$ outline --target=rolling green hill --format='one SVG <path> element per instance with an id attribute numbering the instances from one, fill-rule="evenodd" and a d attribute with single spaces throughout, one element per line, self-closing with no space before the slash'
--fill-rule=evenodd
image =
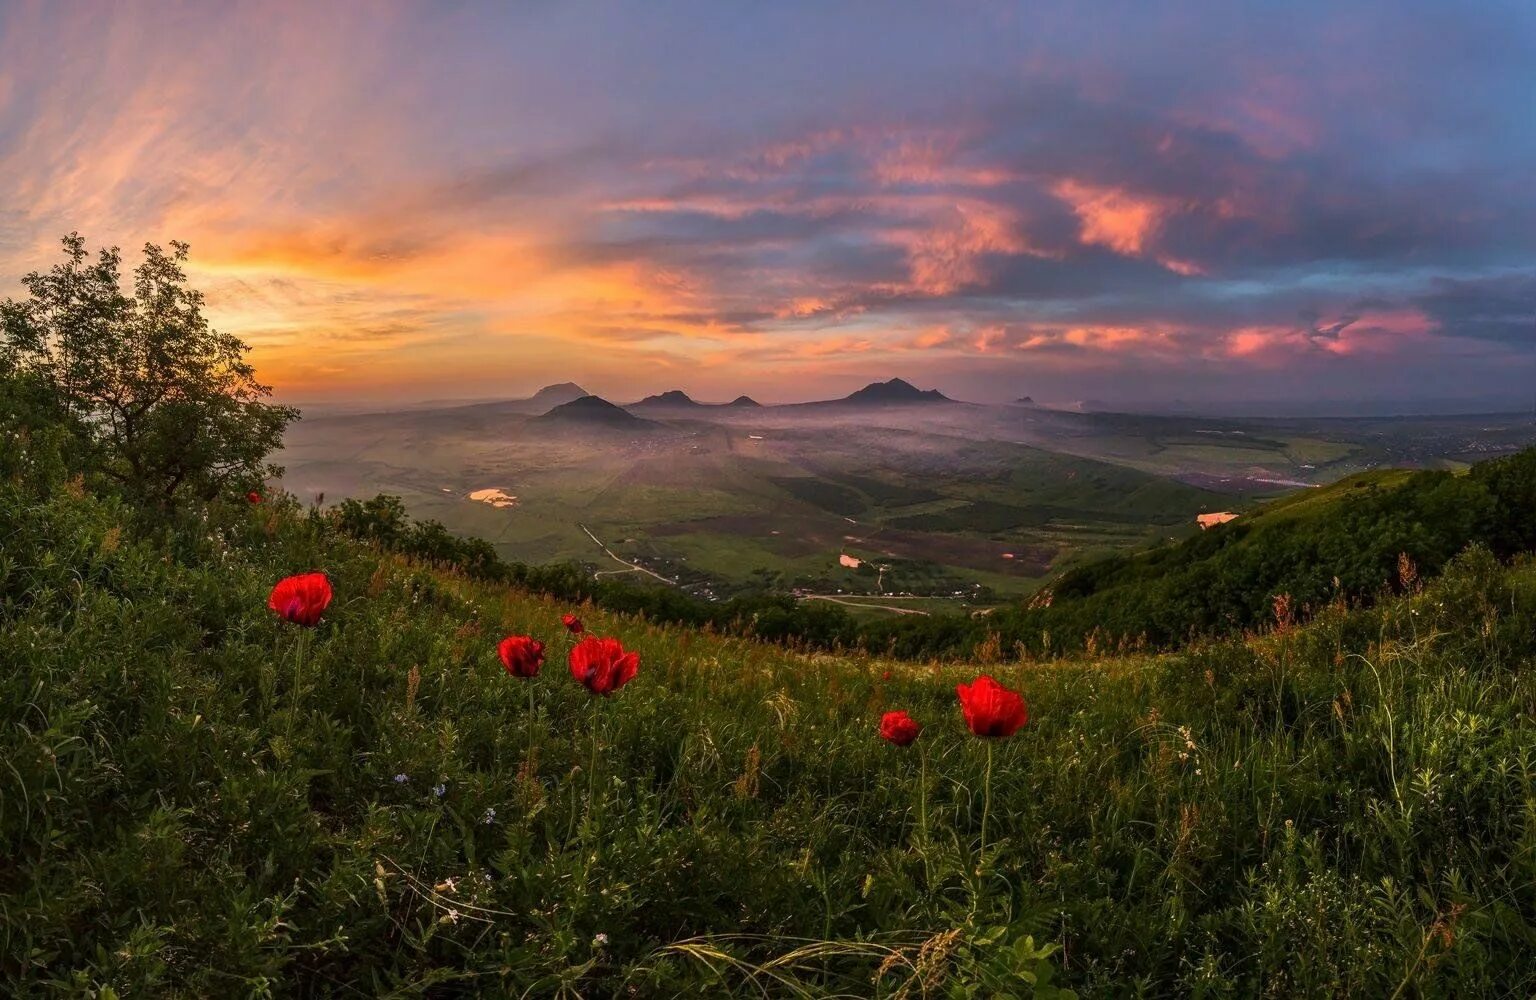
<path id="1" fill-rule="evenodd" d="M 1283 498 L 1185 540 L 1080 565 L 1056 578 L 1028 607 L 998 613 L 989 623 L 1006 645 L 1023 644 L 1040 654 L 1054 641 L 1059 648 L 1082 649 L 1088 643 L 1166 649 L 1195 639 L 1239 633 L 1270 622 L 1277 615 L 1301 619 L 1333 603 L 1358 604 L 1413 586 L 1418 579 L 1435 574 L 1467 546 L 1481 543 L 1503 558 L 1536 547 L 1536 451 L 1478 463 L 1465 472 L 1389 470 L 1352 475 L 1332 485 Z"/>

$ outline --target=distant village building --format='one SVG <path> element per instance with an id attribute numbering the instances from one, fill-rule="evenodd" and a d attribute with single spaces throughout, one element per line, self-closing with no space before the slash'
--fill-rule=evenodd
<path id="1" fill-rule="evenodd" d="M 1197 515 L 1197 522 L 1200 528 L 1204 530 L 1229 522 L 1237 518 L 1238 514 L 1231 512 L 1216 512 Z"/>

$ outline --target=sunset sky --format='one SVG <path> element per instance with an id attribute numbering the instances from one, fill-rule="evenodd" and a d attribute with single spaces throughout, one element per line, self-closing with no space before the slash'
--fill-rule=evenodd
<path id="1" fill-rule="evenodd" d="M 248 339 L 260 372 L 285 398 L 358 400 L 517 396 L 566 378 L 622 400 L 679 386 L 706 400 L 748 392 L 767 402 L 829 395 L 896 374 L 964 398 L 1226 403 L 1424 400 L 1531 404 L 1536 366 L 1536 3 L 1372 2 L 841 4 L 631 3 L 31 4 L 0 0 L 0 294 L 18 294 L 20 275 L 53 262 L 59 236 L 78 229 L 92 245 L 188 240 L 214 323 Z"/>

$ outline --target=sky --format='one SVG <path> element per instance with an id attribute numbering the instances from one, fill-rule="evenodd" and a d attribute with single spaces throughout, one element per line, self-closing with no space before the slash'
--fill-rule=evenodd
<path id="1" fill-rule="evenodd" d="M 1306 413 L 1356 405 L 1530 406 L 1536 380 L 1536 12 L 1530 0 L 1329 2 L 727 3 L 28 3 L 0 0 L 0 295 L 20 294 L 19 277 L 56 261 L 60 236 L 78 230 L 92 246 L 185 240 L 214 325 L 247 339 L 260 374 L 286 400 L 372 400 L 514 397 L 565 379 L 621 400 L 679 387 L 703 399 L 797 400 L 841 393 L 893 375 L 967 399 L 1235 407 L 1264 401 Z"/>

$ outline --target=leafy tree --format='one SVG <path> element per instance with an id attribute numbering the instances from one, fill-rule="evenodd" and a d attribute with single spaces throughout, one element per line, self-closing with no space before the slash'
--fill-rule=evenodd
<path id="1" fill-rule="evenodd" d="M 205 500 L 230 491 L 245 491 L 281 471 L 265 461 L 298 411 L 265 402 L 271 388 L 258 382 L 245 356 L 249 349 L 238 337 L 211 329 L 202 312 L 203 294 L 187 285 L 188 244 L 172 241 L 169 251 L 146 243 L 142 261 L 134 271 L 131 296 L 123 289 L 121 253 L 116 247 L 100 250 L 92 261 L 78 232 L 63 238 L 64 260 L 45 273 L 32 272 L 23 279 L 29 298 L 0 302 L 0 377 L 14 385 L 42 385 L 61 423 L 75 435 L 83 467 L 115 481 L 131 499 L 154 508 L 170 509 L 187 496 Z"/>

